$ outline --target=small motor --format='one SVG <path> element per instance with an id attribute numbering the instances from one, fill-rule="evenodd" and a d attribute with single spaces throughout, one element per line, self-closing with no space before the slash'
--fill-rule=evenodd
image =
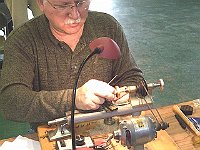
<path id="1" fill-rule="evenodd" d="M 121 122 L 119 126 L 119 130 L 115 131 L 114 132 L 114 139 L 115 139 L 122 142 L 120 143 L 124 146 L 128 146 L 126 147 L 128 148 L 134 147 L 135 150 L 140 147 L 141 150 L 141 146 L 144 147 L 144 144 L 149 142 L 156 138 L 157 137 L 156 126 L 152 119 L 150 117 L 144 116 L 146 117 L 139 117 L 135 118 L 135 117 L 130 120 L 125 120 Z"/>

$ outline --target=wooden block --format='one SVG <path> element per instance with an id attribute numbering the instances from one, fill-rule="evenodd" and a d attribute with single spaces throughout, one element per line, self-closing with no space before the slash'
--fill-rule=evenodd
<path id="1" fill-rule="evenodd" d="M 158 131 L 157 134 L 157 138 L 154 140 L 146 144 L 145 143 L 145 148 L 146 146 L 148 150 L 178 150 L 180 149 L 170 136 L 168 134 L 165 130 L 160 130 L 162 131 Z"/>
<path id="2" fill-rule="evenodd" d="M 56 147 L 56 142 L 52 141 L 54 142 L 52 142 L 48 140 L 46 132 L 52 130 L 56 128 L 54 127 L 50 127 L 46 125 L 42 126 L 39 126 L 38 129 L 38 135 L 41 147 L 42 150 L 54 150 L 56 149 L 55 145 Z"/>

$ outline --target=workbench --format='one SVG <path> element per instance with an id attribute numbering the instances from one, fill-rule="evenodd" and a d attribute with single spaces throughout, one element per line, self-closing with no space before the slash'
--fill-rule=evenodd
<path id="1" fill-rule="evenodd" d="M 172 104 L 171 106 L 167 106 L 159 108 L 158 110 L 164 120 L 165 121 L 169 123 L 169 128 L 164 131 L 163 130 L 159 131 L 158 130 L 158 135 L 156 139 L 144 145 L 149 149 L 147 150 L 173 150 L 177 149 L 186 150 L 200 150 L 200 144 L 198 144 L 194 145 L 192 139 L 194 135 L 190 130 L 181 128 L 180 124 L 178 122 L 175 117 L 175 115 L 172 110 Z M 185 105 L 189 105 L 193 107 L 194 109 L 192 117 L 200 117 L 200 105 L 198 105 L 194 104 L 194 101 L 189 101 L 183 103 L 177 104 L 178 106 Z M 40 133 L 39 135 L 35 133 L 34 134 L 26 135 L 25 136 L 32 139 L 37 140 L 42 140 L 46 139 L 42 137 L 42 135 L 46 130 L 46 126 L 41 126 L 40 128 L 39 126 Z M 15 139 L 13 138 L 9 138 L 11 139 L 0 140 L 0 145 L 5 141 L 12 141 Z M 147 115 L 152 116 L 150 111 L 146 111 L 141 113 L 143 114 L 141 115 Z M 52 147 L 54 147 L 55 143 L 51 143 Z M 153 110 L 155 114 L 156 114 L 156 110 Z M 47 146 L 48 147 L 48 141 L 47 144 L 45 147 Z M 42 146 L 44 150 L 44 146 L 44 145 Z M 48 148 L 45 148 L 47 150 Z"/>

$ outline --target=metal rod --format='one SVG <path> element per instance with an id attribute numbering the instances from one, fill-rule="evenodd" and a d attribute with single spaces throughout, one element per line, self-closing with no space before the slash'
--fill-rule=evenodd
<path id="1" fill-rule="evenodd" d="M 149 108 L 146 104 L 142 105 L 133 106 L 130 104 L 122 106 L 118 106 L 118 110 L 113 111 L 109 112 L 104 111 L 98 112 L 89 113 L 83 114 L 76 114 L 74 117 L 74 123 L 78 123 L 90 121 L 96 120 L 103 119 L 115 116 L 119 116 L 123 115 L 132 114 L 139 111 L 149 110 Z M 71 118 L 69 114 L 66 119 L 67 119 L 68 124 L 69 123 L 71 122 Z"/>

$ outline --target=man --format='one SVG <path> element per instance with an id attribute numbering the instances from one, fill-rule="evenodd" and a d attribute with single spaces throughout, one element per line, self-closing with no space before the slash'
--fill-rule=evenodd
<path id="1" fill-rule="evenodd" d="M 34 17 L 41 15 L 41 13 L 42 13 L 37 5 L 36 1 L 34 0 L 4 0 L 11 14 L 14 27 L 15 28 L 19 27 L 21 25 L 27 21 L 29 20 L 28 15 L 27 7 L 28 8 L 31 10 Z"/>
<path id="2" fill-rule="evenodd" d="M 88 11 L 90 0 L 37 0 L 39 7 L 44 14 L 26 23 L 18 29 L 14 30 L 7 39 L 5 45 L 5 58 L 1 75 L 0 100 L 0 107 L 5 117 L 11 120 L 25 122 L 46 122 L 53 119 L 65 116 L 65 112 L 71 110 L 72 89 L 79 66 L 84 59 L 90 54 L 89 43 L 95 39 L 101 37 L 108 37 L 114 40 L 120 48 L 121 52 L 121 57 L 117 60 L 110 60 L 94 56 L 87 62 L 82 71 L 79 81 L 76 97 L 76 109 L 87 110 L 93 110 L 97 109 L 104 103 L 105 99 L 111 101 L 116 100 L 114 85 L 122 86 L 125 85 L 136 85 L 139 81 L 143 79 L 142 73 L 137 67 L 133 59 L 130 55 L 128 45 L 125 36 L 119 23 L 111 16 L 107 14 L 96 12 L 92 12 Z M 107 83 L 117 75 L 111 86 Z M 128 95 L 122 98 L 128 99 Z"/>

